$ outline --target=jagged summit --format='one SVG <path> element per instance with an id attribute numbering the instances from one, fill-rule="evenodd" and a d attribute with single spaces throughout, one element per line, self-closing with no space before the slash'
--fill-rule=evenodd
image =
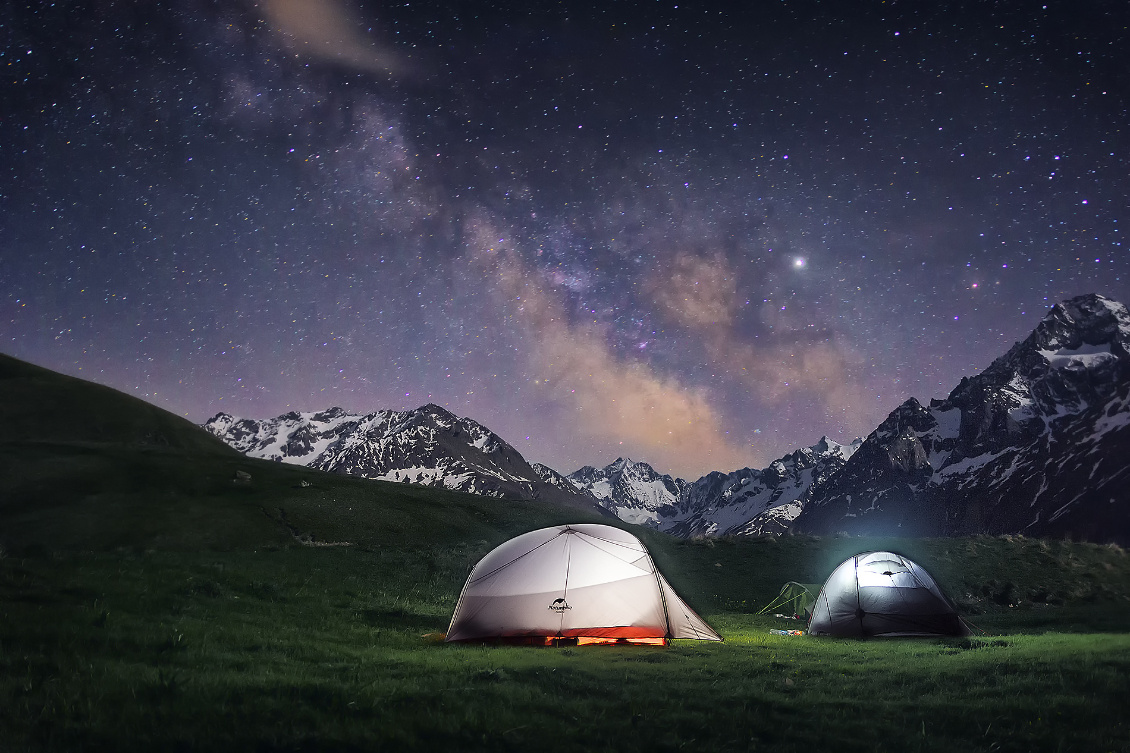
<path id="1" fill-rule="evenodd" d="M 1044 351 L 1061 349 L 1066 350 L 1076 350 L 1084 345 L 1107 344 L 1115 345 L 1125 353 L 1130 342 L 1130 313 L 1124 305 L 1097 294 L 1087 294 L 1055 305 L 1031 334 L 1021 345 Z"/>
<path id="2" fill-rule="evenodd" d="M 633 461 L 629 458 L 618 457 L 615 461 L 599 469 L 587 465 L 566 477 L 577 489 L 596 498 L 601 506 L 621 519 L 631 523 L 656 526 L 660 516 L 660 511 L 672 505 L 677 499 L 686 482 L 658 472 L 647 463 Z"/>
<path id="3" fill-rule="evenodd" d="M 980 380 L 993 383 L 1003 383 L 1017 377 L 1033 382 L 1056 372 L 1080 373 L 1084 371 L 1094 373 L 1127 357 L 1130 346 L 1130 313 L 1124 305 L 1095 294 L 1089 294 L 1055 305 L 1026 339 L 1017 343 L 978 376 L 962 380 L 963 385 L 970 381 Z"/>

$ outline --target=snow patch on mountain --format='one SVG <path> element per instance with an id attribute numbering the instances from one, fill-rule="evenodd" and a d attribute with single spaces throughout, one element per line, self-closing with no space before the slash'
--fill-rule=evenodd
<path id="1" fill-rule="evenodd" d="M 1038 350 L 1039 354 L 1045 358 L 1054 369 L 1073 368 L 1095 368 L 1103 360 L 1118 357 L 1113 354 L 1109 343 L 1092 344 L 1085 344 L 1076 348 L 1061 348 L 1055 351 L 1047 350 Z"/>

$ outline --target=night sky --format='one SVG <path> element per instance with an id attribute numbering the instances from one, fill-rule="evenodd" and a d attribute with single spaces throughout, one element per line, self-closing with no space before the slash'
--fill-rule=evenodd
<path id="1" fill-rule="evenodd" d="M 825 436 L 843 442 L 866 435 L 903 400 L 941 397 L 1027 335 L 1055 302 L 1090 291 L 1130 303 L 1130 111 L 1130 4 L 1122 0 L 920 2 L 751 0 L 747 2 L 346 2 L 342 0 L 95 2 L 9 2 L 0 13 L 0 352 L 123 390 L 200 423 L 220 411 L 254 419 L 339 406 L 359 413 L 437 403 L 492 428 L 528 458 L 564 472 L 629 456 L 686 478 L 767 462 Z"/>

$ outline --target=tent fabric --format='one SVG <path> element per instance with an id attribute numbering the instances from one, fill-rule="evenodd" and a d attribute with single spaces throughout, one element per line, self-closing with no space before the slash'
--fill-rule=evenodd
<path id="1" fill-rule="evenodd" d="M 970 631 L 929 573 L 917 563 L 892 552 L 869 552 L 853 556 L 835 569 L 819 592 L 808 627 L 809 635 L 850 636 L 916 636 L 969 635 Z"/>
<path id="2" fill-rule="evenodd" d="M 450 641 L 532 637 L 621 639 L 625 640 L 687 638 L 706 640 L 723 640 L 674 591 L 657 569 L 643 544 L 629 532 L 599 524 L 574 524 L 535 530 L 511 539 L 492 550 L 474 567 L 461 593 L 446 638 Z"/>

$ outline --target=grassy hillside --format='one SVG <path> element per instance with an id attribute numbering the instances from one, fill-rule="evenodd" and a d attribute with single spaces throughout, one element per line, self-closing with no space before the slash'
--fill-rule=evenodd
<path id="1" fill-rule="evenodd" d="M 577 520 L 578 512 L 526 500 L 499 501 L 413 486 L 346 477 L 226 454 L 192 456 L 165 449 L 116 446 L 12 445 L 0 443 L 0 546 L 11 552 L 128 549 L 135 550 L 254 549 L 284 546 L 298 542 L 345 542 L 366 546 L 424 540 L 433 535 L 449 540 L 476 539 L 527 530 L 529 526 Z"/>
<path id="2" fill-rule="evenodd" d="M 478 539 L 581 518 L 577 511 L 529 501 L 489 502 L 467 495 L 321 473 L 303 468 L 246 458 L 190 422 L 123 393 L 0 355 L 0 510 L 0 550 L 12 553 L 118 549 L 144 550 L 249 549 L 284 546 L 295 541 L 348 542 L 368 546 L 438 537 L 445 540 Z"/>
<path id="3" fill-rule="evenodd" d="M 727 639 L 723 645 L 682 641 L 667 649 L 606 647 L 543 649 L 439 643 L 466 574 L 489 549 L 521 531 L 578 519 L 576 512 L 538 503 L 491 499 L 337 476 L 244 458 L 122 394 L 63 380 L 93 421 L 114 407 L 113 429 L 41 436 L 29 418 L 21 440 L 0 445 L 0 751 L 145 750 L 569 750 L 1130 751 L 1124 701 L 1130 690 L 1130 557 L 1119 547 L 1014 538 L 871 540 L 852 537 L 682 541 L 637 529 L 670 583 Z M 798 627 L 796 622 L 756 614 L 787 580 L 819 582 L 852 553 L 892 548 L 927 566 L 979 631 L 968 639 L 831 640 L 771 635 L 769 629 Z M 21 400 L 49 399 L 53 377 L 32 372 Z M 0 420 L 14 413 L 0 391 Z M 13 370 L 0 363 L 1 391 Z"/>

